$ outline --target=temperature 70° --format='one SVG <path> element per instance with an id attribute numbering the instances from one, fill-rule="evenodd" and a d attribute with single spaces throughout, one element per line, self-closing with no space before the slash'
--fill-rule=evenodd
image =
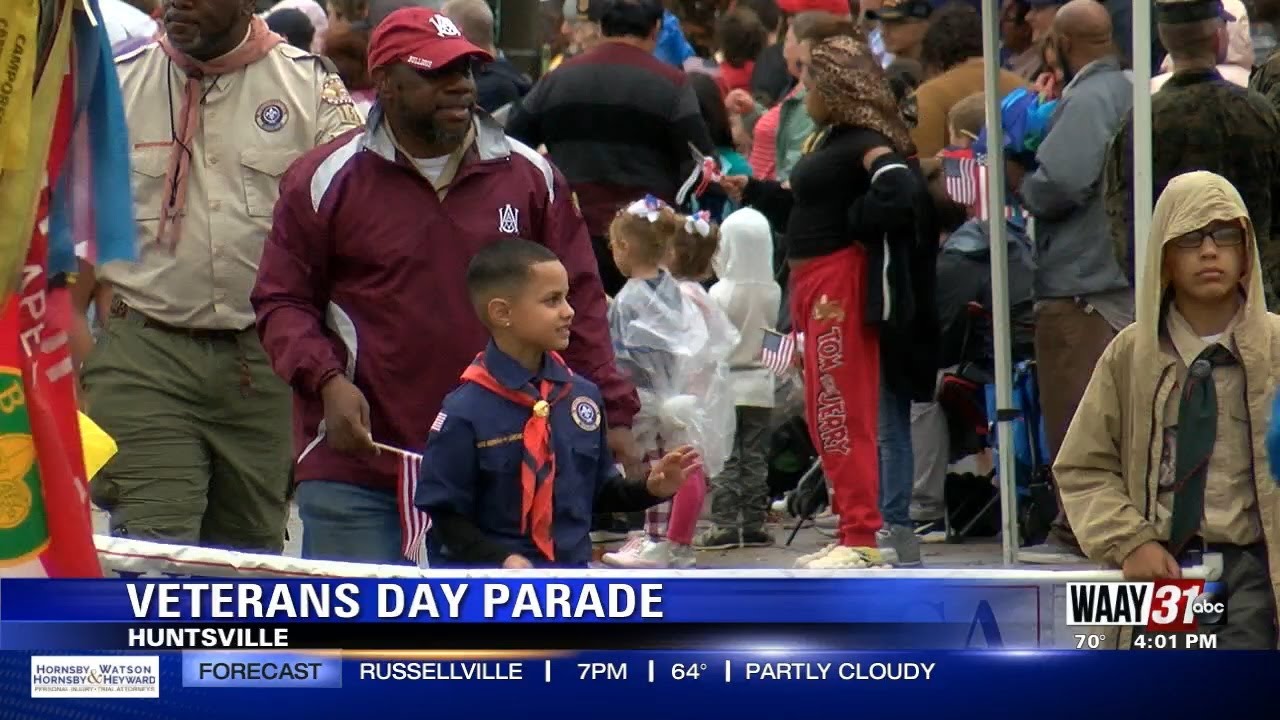
<path id="1" fill-rule="evenodd" d="M 694 679 L 699 679 L 701 673 L 706 671 L 708 667 L 706 663 L 674 663 L 671 668 L 671 676 L 673 680 Z"/>

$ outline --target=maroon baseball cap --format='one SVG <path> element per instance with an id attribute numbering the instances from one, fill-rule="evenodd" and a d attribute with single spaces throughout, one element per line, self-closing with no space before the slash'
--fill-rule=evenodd
<path id="1" fill-rule="evenodd" d="M 407 7 L 392 12 L 373 30 L 369 42 L 367 59 L 369 71 L 399 62 L 403 62 L 419 70 L 432 71 L 443 67 L 465 55 L 492 61 L 492 56 L 466 39 L 456 25 L 446 16 L 431 9 L 422 7 Z"/>

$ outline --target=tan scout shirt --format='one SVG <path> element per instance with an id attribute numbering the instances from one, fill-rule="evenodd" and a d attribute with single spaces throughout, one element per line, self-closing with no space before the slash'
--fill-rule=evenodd
<path id="1" fill-rule="evenodd" d="M 1245 376 L 1243 366 L 1215 367 L 1213 375 L 1218 403 L 1217 436 L 1206 482 L 1202 534 L 1206 541 L 1247 545 L 1262 540 L 1261 522 L 1258 513 L 1252 463 L 1250 422 L 1245 397 Z M 1174 471 L 1174 444 L 1181 394 L 1180 390 L 1169 394 L 1163 412 L 1164 448 L 1161 454 L 1160 481 L 1157 509 L 1157 525 L 1163 537 L 1168 535 L 1172 518 Z M 1178 357 L 1176 369 L 1179 389 L 1185 384 L 1189 366 L 1208 345 L 1206 339 L 1199 337 L 1172 304 L 1166 318 L 1167 339 L 1164 348 Z M 1238 356 L 1239 352 L 1233 339 L 1234 321 L 1218 341 Z"/>
<path id="2" fill-rule="evenodd" d="M 167 324 L 187 328 L 242 329 L 254 325 L 254 315 L 249 299 L 277 197 L 280 176 L 297 157 L 362 122 L 339 77 L 328 70 L 321 58 L 281 42 L 262 60 L 239 72 L 205 79 L 199 125 L 191 144 L 191 161 L 181 234 L 172 253 L 155 241 L 161 212 L 171 188 L 165 183 L 171 149 L 179 123 L 186 77 L 156 43 L 116 58 L 130 134 L 133 191 L 138 232 L 138 261 L 107 265 L 100 275 L 115 287 L 115 296 L 139 312 Z"/>

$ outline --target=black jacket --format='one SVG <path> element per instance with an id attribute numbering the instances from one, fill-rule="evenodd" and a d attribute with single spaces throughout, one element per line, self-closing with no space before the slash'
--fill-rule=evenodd
<path id="1" fill-rule="evenodd" d="M 486 64 L 475 73 L 475 81 L 477 92 L 477 104 L 488 113 L 493 113 L 504 106 L 518 101 L 528 93 L 532 86 L 532 80 L 504 58 L 498 58 Z"/>
<path id="2" fill-rule="evenodd" d="M 918 162 L 890 153 L 879 158 L 868 171 L 862 167 L 861 159 L 867 150 L 889 144 L 880 134 L 860 128 L 836 127 L 793 170 L 792 186 L 804 186 L 805 165 L 840 166 L 840 187 L 859 191 L 845 195 L 848 205 L 841 209 L 829 203 L 797 203 L 792 191 L 774 182 L 749 180 L 742 202 L 763 213 L 775 228 L 787 228 L 792 237 L 783 240 L 789 247 L 793 240 L 802 242 L 805 250 L 796 257 L 813 256 L 815 247 L 827 253 L 860 241 L 867 250 L 868 268 L 885 270 L 868 272 L 865 285 L 867 291 L 866 322 L 879 326 L 883 379 L 896 391 L 922 403 L 933 399 L 936 380 L 939 329 L 935 301 L 935 265 L 938 251 L 939 223 Z M 843 213 L 843 217 L 815 217 L 815 211 Z M 826 228 L 840 228 L 838 237 L 822 237 Z M 828 178 L 818 184 L 830 191 L 834 181 Z M 792 209 L 801 205 L 804 217 L 793 217 Z"/>
<path id="3" fill-rule="evenodd" d="M 795 81 L 789 74 L 782 50 L 784 46 L 779 42 L 765 48 L 756 59 L 750 83 L 751 92 L 757 101 L 766 106 L 771 106 L 783 97 Z"/>
<path id="4" fill-rule="evenodd" d="M 965 362 L 972 362 L 989 371 L 994 369 L 994 354 L 991 322 L 985 315 L 975 316 L 969 312 L 969 303 L 977 303 L 989 314 L 992 308 L 990 229 L 985 221 L 970 220 L 949 236 L 937 259 L 936 307 L 940 325 L 939 368 L 950 367 Z M 1015 363 L 1033 356 L 1034 300 L 1032 284 L 1034 265 L 1030 246 L 1021 228 L 1009 222 L 1006 226 L 1008 254 L 1008 277 L 1013 359 Z"/>

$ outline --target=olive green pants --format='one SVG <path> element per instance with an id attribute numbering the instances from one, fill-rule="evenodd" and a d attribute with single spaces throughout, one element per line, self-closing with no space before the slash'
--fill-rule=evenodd
<path id="1" fill-rule="evenodd" d="M 136 539 L 275 553 L 282 552 L 287 518 L 291 463 L 291 390 L 273 373 L 254 329 L 217 336 L 199 336 L 162 329 L 135 312 L 117 306 L 81 372 L 87 413 L 117 442 L 120 451 L 91 482 L 92 500 L 110 514 L 111 534 Z"/>

